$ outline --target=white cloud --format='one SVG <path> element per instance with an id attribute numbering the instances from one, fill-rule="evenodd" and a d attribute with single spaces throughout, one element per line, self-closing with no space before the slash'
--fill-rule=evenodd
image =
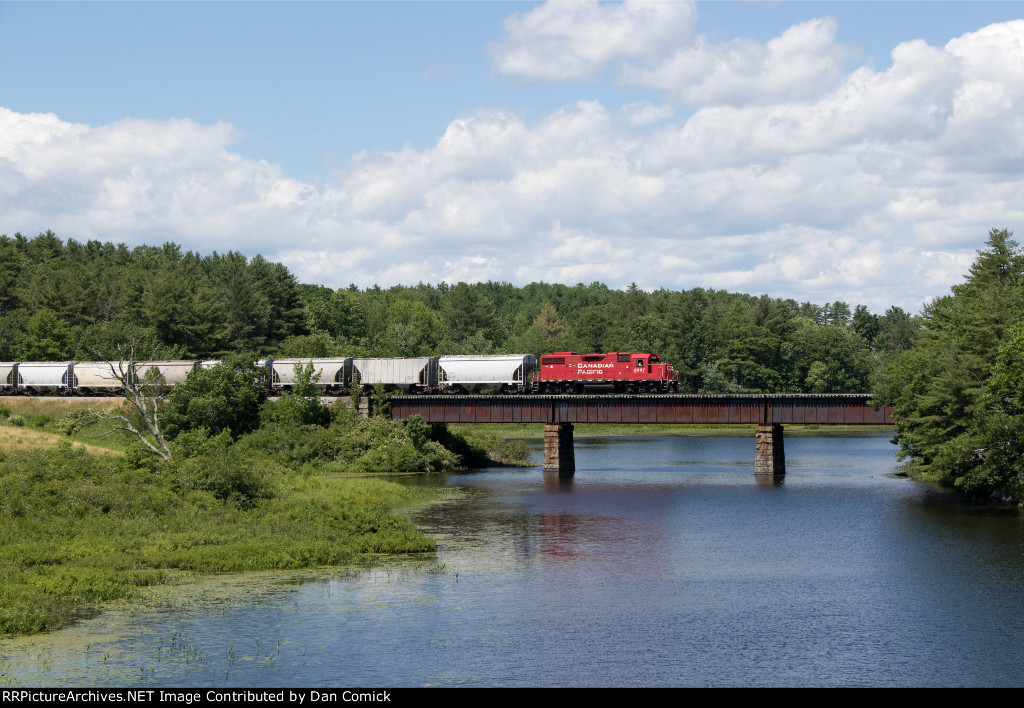
<path id="1" fill-rule="evenodd" d="M 673 99 L 692 105 L 749 105 L 807 98 L 836 85 L 841 78 L 843 62 L 856 54 L 855 50 L 835 43 L 836 23 L 832 18 L 813 19 L 793 26 L 766 43 L 741 39 L 717 43 L 693 32 L 697 13 L 694 3 L 629 0 L 623 3 L 572 2 L 550 1 L 521 15 L 513 15 L 505 21 L 505 38 L 490 48 L 495 72 L 529 81 L 576 81 L 596 78 L 612 70 L 620 83 L 660 90 Z"/>
<path id="2" fill-rule="evenodd" d="M 795 25 L 765 44 L 751 40 L 736 40 L 716 45 L 704 36 L 696 37 L 692 43 L 678 48 L 671 54 L 624 66 L 620 76 L 621 83 L 657 89 L 690 105 L 758 105 L 776 101 L 806 99 L 834 86 L 841 79 L 843 62 L 855 54 L 853 50 L 835 44 L 836 22 L 828 17 Z"/>
<path id="3" fill-rule="evenodd" d="M 655 0 L 627 0 L 621 3 L 600 4 L 594 0 L 580 0 L 571 2 L 548 2 L 521 15 L 517 14 L 505 19 L 505 39 L 489 48 L 497 72 L 529 80 L 566 81 L 588 79 L 627 59 L 657 56 L 691 33 L 697 14 L 692 2 L 666 2 Z"/>
<path id="4" fill-rule="evenodd" d="M 472 280 L 604 281 L 614 287 L 715 287 L 822 302 L 843 299 L 882 310 L 894 303 L 911 310 L 959 280 L 991 227 L 1024 228 L 1024 110 L 1024 20 L 985 27 L 936 48 L 918 40 L 895 47 L 891 66 L 882 72 L 864 66 L 844 76 L 805 80 L 811 88 L 794 97 L 784 76 L 752 102 L 713 100 L 680 118 L 664 107 L 641 102 L 613 112 L 596 101 L 579 101 L 532 122 L 503 109 L 480 109 L 457 118 L 430 148 L 359 153 L 322 188 L 286 177 L 277 166 L 241 157 L 230 148 L 237 132 L 230 124 L 126 120 L 95 127 L 63 121 L 58 116 L 0 111 L 0 232 L 53 229 L 62 236 L 142 243 L 176 242 L 202 252 L 233 249 L 281 260 L 302 280 L 336 286 Z M 752 74 L 829 53 L 832 27 L 804 23 L 752 54 L 752 64 L 738 56 L 716 64 L 722 92 L 750 66 Z M 594 62 L 654 61 L 621 38 Z M 545 10 L 578 15 L 578 22 L 608 19 L 606 6 L 587 4 Z M 624 4 L 614 11 L 637 14 L 644 6 Z"/>

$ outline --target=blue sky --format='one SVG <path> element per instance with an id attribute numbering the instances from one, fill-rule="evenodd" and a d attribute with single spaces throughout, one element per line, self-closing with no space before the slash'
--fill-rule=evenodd
<path id="1" fill-rule="evenodd" d="M 171 240 L 201 252 L 236 250 L 283 260 L 301 280 L 335 286 L 473 280 L 639 283 L 644 288 L 705 286 L 824 302 L 840 298 L 881 310 L 893 303 L 914 310 L 959 280 L 990 227 L 1019 227 L 1023 146 L 1019 81 L 1024 74 L 1022 3 L 747 2 L 508 3 L 500 2 L 118 3 L 0 3 L 0 234 L 53 229 L 65 237 L 147 243 Z"/>

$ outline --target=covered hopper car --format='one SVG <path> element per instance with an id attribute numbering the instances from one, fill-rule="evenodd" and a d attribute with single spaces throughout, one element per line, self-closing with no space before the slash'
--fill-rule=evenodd
<path id="1" fill-rule="evenodd" d="M 486 388 L 497 393 L 524 393 L 530 390 L 530 378 L 536 369 L 536 358 L 531 355 L 518 355 L 471 355 L 443 356 L 438 359 L 439 387 L 453 393 L 478 393 Z"/>
<path id="2" fill-rule="evenodd" d="M 271 359 L 258 361 L 257 365 L 267 370 L 267 381 L 272 391 L 287 391 L 292 389 L 297 382 L 297 368 L 313 364 L 313 384 L 320 390 L 326 393 L 338 394 L 346 392 L 351 382 L 353 360 L 348 358 L 313 359 L 308 358 L 290 358 L 286 359 Z"/>

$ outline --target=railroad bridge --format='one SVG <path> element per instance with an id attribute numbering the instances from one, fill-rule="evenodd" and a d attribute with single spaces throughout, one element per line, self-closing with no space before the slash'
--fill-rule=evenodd
<path id="1" fill-rule="evenodd" d="M 544 472 L 570 477 L 574 472 L 573 424 L 580 423 L 659 424 L 755 424 L 755 475 L 781 475 L 785 473 L 783 424 L 846 425 L 893 425 L 892 406 L 873 406 L 870 394 L 842 394 L 610 395 L 447 395 L 395 396 L 389 400 L 392 418 L 405 420 L 416 414 L 431 423 L 544 423 Z"/>

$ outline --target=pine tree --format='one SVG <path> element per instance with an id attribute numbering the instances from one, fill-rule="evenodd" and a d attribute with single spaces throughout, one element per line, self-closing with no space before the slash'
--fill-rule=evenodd
<path id="1" fill-rule="evenodd" d="M 926 307 L 922 315 L 923 328 L 914 345 L 891 360 L 884 369 L 876 398 L 894 401 L 898 423 L 896 440 L 900 446 L 900 457 L 914 459 L 917 468 L 943 482 L 974 493 L 1006 492 L 1012 473 L 994 474 L 989 457 L 1006 415 L 1017 415 L 995 406 L 996 392 L 1005 389 L 1006 375 L 997 372 L 1013 371 L 1016 359 L 1014 328 L 1021 324 L 1024 305 L 1020 284 L 1024 275 L 1024 257 L 1009 231 L 993 229 L 963 283 L 953 287 L 953 294 L 938 299 Z"/>

